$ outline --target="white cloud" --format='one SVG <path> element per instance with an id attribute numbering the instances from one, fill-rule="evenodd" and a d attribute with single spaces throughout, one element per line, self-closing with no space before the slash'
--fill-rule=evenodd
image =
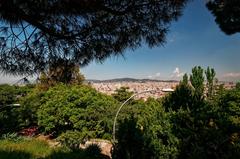
<path id="1" fill-rule="evenodd" d="M 172 73 L 172 76 L 170 77 L 177 78 L 182 77 L 184 73 L 180 71 L 179 67 L 176 67 Z"/>
<path id="2" fill-rule="evenodd" d="M 152 79 L 153 78 L 150 74 L 148 77 L 148 78 Z"/>
<path id="3" fill-rule="evenodd" d="M 180 72 L 180 70 L 177 66 L 173 72 L 175 74 L 179 74 Z"/>
<path id="4" fill-rule="evenodd" d="M 159 72 L 156 73 L 152 75 L 149 75 L 148 78 L 151 79 L 156 79 L 160 77 L 161 75 L 161 73 Z"/>
<path id="5" fill-rule="evenodd" d="M 155 74 L 156 77 L 160 77 L 161 73 L 159 72 Z"/>
<path id="6" fill-rule="evenodd" d="M 229 72 L 231 73 L 226 73 L 222 76 L 225 77 L 236 78 L 240 78 L 240 72 Z"/>

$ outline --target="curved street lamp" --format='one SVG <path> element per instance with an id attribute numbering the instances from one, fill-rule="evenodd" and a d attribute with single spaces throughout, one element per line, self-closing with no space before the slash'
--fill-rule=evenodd
<path id="1" fill-rule="evenodd" d="M 154 93 L 159 92 L 172 92 L 175 90 L 171 89 L 167 88 L 167 89 L 156 90 L 152 89 L 153 90 L 147 90 L 140 92 L 134 94 L 122 103 L 117 112 L 114 119 L 113 128 L 113 141 L 115 144 L 116 140 L 115 134 L 116 132 L 116 126 L 117 118 L 120 112 L 120 111 L 125 104 L 131 99 L 140 94 L 146 93 L 149 92 L 156 92 Z"/>
<path id="2" fill-rule="evenodd" d="M 140 94 L 146 93 L 149 92 L 159 92 L 163 90 L 144 90 L 146 91 L 139 92 L 135 94 L 134 94 L 122 103 L 117 112 L 114 119 L 113 128 L 113 141 L 115 144 L 116 140 L 115 136 L 116 130 L 116 126 L 117 118 L 119 114 L 120 111 L 125 104 L 131 99 Z"/>
<path id="3" fill-rule="evenodd" d="M 9 107 L 20 107 L 22 105 L 18 104 L 8 104 L 8 105 L 0 107 L 0 113 L 2 109 Z"/>

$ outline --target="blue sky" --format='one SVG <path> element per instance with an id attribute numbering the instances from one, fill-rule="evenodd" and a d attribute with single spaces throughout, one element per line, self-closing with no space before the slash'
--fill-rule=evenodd
<path id="1" fill-rule="evenodd" d="M 171 25 L 170 30 L 167 36 L 167 43 L 163 46 L 151 48 L 143 44 L 141 47 L 133 51 L 131 50 L 126 50 L 124 54 L 124 59 L 122 56 L 109 58 L 101 64 L 93 62 L 89 65 L 81 69 L 81 71 L 87 79 L 107 79 L 127 77 L 138 78 L 167 79 L 181 79 L 182 73 L 190 73 L 192 68 L 197 65 L 199 65 L 205 68 L 208 66 L 215 68 L 217 73 L 217 77 L 221 80 L 236 81 L 240 80 L 240 33 L 229 36 L 225 35 L 219 28 L 215 22 L 213 17 L 205 6 L 205 1 L 201 0 L 194 0 L 189 3 L 185 9 L 182 17 Z M 0 75 L 0 83 L 16 81 L 19 78 Z"/>
<path id="2" fill-rule="evenodd" d="M 217 75 L 220 80 L 236 80 L 240 79 L 240 33 L 229 36 L 225 35 L 219 28 L 215 22 L 213 17 L 207 9 L 203 0 L 195 0 L 189 3 L 185 9 L 182 17 L 171 25 L 169 33 L 167 36 L 167 42 L 164 46 L 152 48 L 152 49 L 144 45 L 140 48 L 133 51 L 129 50 L 125 50 L 125 58 L 119 57 L 113 57 L 106 60 L 103 64 L 93 63 L 81 70 L 88 79 L 105 79 L 126 77 L 141 78 L 173 79 L 180 79 L 183 73 L 190 73 L 192 67 L 199 65 L 205 68 L 208 66 L 215 68 Z"/>

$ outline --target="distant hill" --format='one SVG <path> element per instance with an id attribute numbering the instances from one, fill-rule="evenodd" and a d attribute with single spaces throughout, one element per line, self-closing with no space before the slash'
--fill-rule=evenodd
<path id="1" fill-rule="evenodd" d="M 89 79 L 85 80 L 88 82 L 97 83 L 102 83 L 107 82 L 105 83 L 118 82 L 144 82 L 142 83 L 147 82 L 180 82 L 176 80 L 164 80 L 148 79 L 143 79 L 127 78 L 117 78 L 115 79 L 101 80 Z"/>

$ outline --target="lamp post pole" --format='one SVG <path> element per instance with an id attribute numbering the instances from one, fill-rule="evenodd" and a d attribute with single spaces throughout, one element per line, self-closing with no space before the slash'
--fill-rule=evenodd
<path id="1" fill-rule="evenodd" d="M 122 103 L 117 112 L 114 119 L 113 128 L 113 141 L 115 144 L 116 140 L 115 134 L 116 132 L 116 126 L 117 118 L 120 112 L 120 111 L 125 104 L 131 99 L 138 95 L 149 92 L 157 92 L 157 90 L 144 90 L 146 91 L 139 92 L 135 94 L 134 94 Z"/>
<path id="2" fill-rule="evenodd" d="M 11 104 L 4 106 L 0 107 L 0 113 L 2 109 L 9 107 L 20 107 L 20 104 Z"/>

